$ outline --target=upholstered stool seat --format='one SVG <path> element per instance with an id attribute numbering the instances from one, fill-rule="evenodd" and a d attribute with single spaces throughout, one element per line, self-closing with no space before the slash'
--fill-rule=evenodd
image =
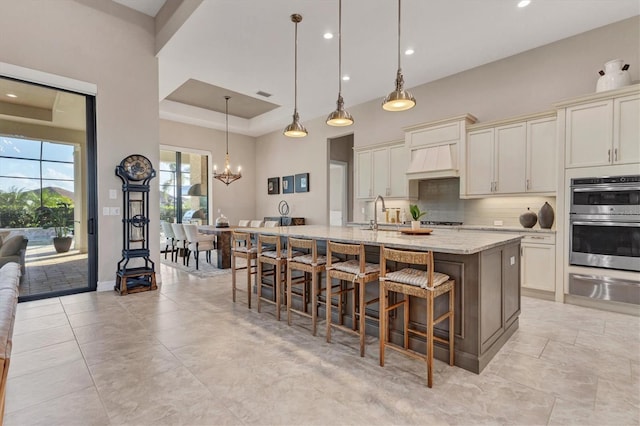
<path id="1" fill-rule="evenodd" d="M 378 265 L 365 261 L 365 255 L 364 244 L 346 244 L 327 241 L 327 248 L 326 279 L 326 341 L 331 342 L 331 328 L 337 328 L 354 333 L 359 336 L 360 344 L 360 356 L 364 356 L 365 350 L 366 321 L 366 306 L 378 302 L 378 297 L 366 301 L 366 284 L 374 282 L 378 280 L 380 270 Z M 351 296 L 351 315 L 352 327 L 348 328 L 343 323 L 343 311 L 347 301 L 345 296 Z M 333 305 L 332 296 L 337 294 L 337 323 L 334 323 L 332 317 Z M 354 257 L 334 264 L 333 257 L 334 253 L 348 257 Z M 340 280 L 340 286 L 338 290 L 334 291 L 332 279 Z M 376 320 L 377 318 L 368 317 Z"/>
<path id="2" fill-rule="evenodd" d="M 384 367 L 385 357 L 385 349 L 390 348 L 415 358 L 425 360 L 427 368 L 427 386 L 432 388 L 434 340 L 448 345 L 450 366 L 454 364 L 454 319 L 455 283 L 448 275 L 434 271 L 434 265 L 433 252 L 420 252 L 389 249 L 382 246 L 380 253 L 380 316 L 379 331 L 380 353 L 380 365 Z M 426 299 L 426 332 L 410 327 L 410 297 Z M 389 336 L 389 312 L 403 308 L 403 346 L 398 345 L 391 342 Z M 411 334 L 426 338 L 426 354 L 418 353 L 409 347 Z M 435 318 L 434 301 L 437 297 L 448 294 L 448 310 Z M 434 335 L 434 326 L 448 319 L 448 340 Z M 397 271 L 387 272 L 387 264 L 388 260 L 397 264 L 419 265 L 426 269 L 419 269 L 409 266 Z M 389 296 L 390 292 L 403 295 L 403 299 L 399 301 L 389 305 Z"/>

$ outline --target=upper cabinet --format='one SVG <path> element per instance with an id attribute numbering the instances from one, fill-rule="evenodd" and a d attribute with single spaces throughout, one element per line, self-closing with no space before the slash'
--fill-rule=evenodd
<path id="1" fill-rule="evenodd" d="M 388 198 L 417 198 L 417 184 L 409 184 L 405 174 L 408 162 L 407 152 L 403 140 L 364 148 L 355 148 L 355 171 L 357 187 L 356 192 L 356 199 L 372 199 L 379 195 Z"/>
<path id="2" fill-rule="evenodd" d="M 470 197 L 492 195 L 513 195 L 533 193 L 549 195 L 555 193 L 556 177 L 556 124 L 555 113 L 545 113 L 502 121 L 470 126 L 467 138 L 465 192 L 460 195 Z"/>
<path id="3" fill-rule="evenodd" d="M 612 91 L 599 93 L 559 104 L 561 108 L 559 113 L 564 113 L 565 121 L 565 167 L 570 168 L 640 163 L 640 95 L 638 91 L 640 86 L 635 85 Z"/>

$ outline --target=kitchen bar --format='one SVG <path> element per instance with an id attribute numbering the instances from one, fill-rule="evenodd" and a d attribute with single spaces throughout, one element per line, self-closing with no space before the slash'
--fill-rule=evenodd
<path id="1" fill-rule="evenodd" d="M 350 243 L 364 243 L 367 249 L 367 261 L 379 263 L 379 246 L 402 249 L 433 251 L 435 258 L 435 270 L 446 274 L 455 280 L 455 365 L 476 373 L 481 372 L 518 327 L 518 317 L 520 313 L 520 236 L 510 233 L 490 233 L 456 229 L 434 229 L 430 235 L 406 235 L 396 230 L 372 230 L 349 227 L 337 227 L 307 225 L 303 226 L 267 228 L 247 228 L 242 231 L 258 234 L 278 235 L 284 238 L 289 237 L 316 239 L 323 249 L 327 240 Z M 416 299 L 409 321 L 419 326 L 425 324 L 425 304 Z M 440 360 L 448 360 L 447 349 L 436 344 L 433 355 Z M 401 337 L 394 331 L 403 319 L 399 316 L 391 321 L 391 339 L 396 340 Z M 411 347 L 424 353 L 425 349 L 424 341 L 411 339 Z M 367 323 L 367 335 L 378 335 L 377 322 Z M 377 304 L 373 310 L 367 310 L 367 315 L 378 317 Z M 436 334 L 446 335 L 447 331 L 445 322 L 442 329 L 436 328 Z M 440 304 L 436 303 L 436 311 L 440 311 Z"/>

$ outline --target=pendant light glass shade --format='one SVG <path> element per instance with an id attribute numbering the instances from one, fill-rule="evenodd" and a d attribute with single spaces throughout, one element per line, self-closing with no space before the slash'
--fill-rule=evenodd
<path id="1" fill-rule="evenodd" d="M 395 90 L 390 93 L 383 101 L 382 109 L 389 111 L 403 111 L 412 108 L 416 105 L 416 101 L 412 94 L 408 91 L 404 90 L 404 80 L 401 68 L 401 50 L 400 46 L 401 24 L 401 0 L 398 0 L 398 66 Z"/>
<path id="2" fill-rule="evenodd" d="M 298 23 L 302 21 L 302 16 L 298 14 L 291 14 L 291 21 L 295 24 L 294 67 L 294 110 L 292 123 L 285 128 L 284 133 L 285 136 L 294 138 L 305 137 L 308 133 L 305 127 L 300 123 L 297 108 L 297 52 L 298 38 L 297 33 Z"/>
<path id="3" fill-rule="evenodd" d="M 331 126 L 347 126 L 352 125 L 354 121 L 351 115 L 344 108 L 344 101 L 341 92 L 342 71 L 341 70 L 341 37 L 342 33 L 341 28 L 341 0 L 339 0 L 339 63 L 338 72 L 339 90 L 336 110 L 329 114 L 326 123 Z"/>
<path id="4" fill-rule="evenodd" d="M 225 96 L 226 133 L 226 146 L 225 167 L 223 173 L 217 173 L 216 167 L 214 164 L 214 178 L 226 184 L 227 186 L 231 183 L 241 178 L 241 169 L 242 168 L 238 167 L 238 173 L 232 173 L 230 165 L 230 161 L 228 145 L 229 136 L 228 113 L 228 102 L 230 98 L 229 96 Z"/>

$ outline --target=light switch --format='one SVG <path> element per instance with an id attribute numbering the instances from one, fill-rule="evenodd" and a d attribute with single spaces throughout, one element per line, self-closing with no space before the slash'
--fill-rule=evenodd
<path id="1" fill-rule="evenodd" d="M 120 208 L 118 207 L 110 207 L 110 214 L 112 215 L 116 215 L 116 216 L 120 215 Z"/>
<path id="2" fill-rule="evenodd" d="M 109 199 L 117 199 L 117 190 L 115 189 L 110 189 L 109 192 Z"/>
<path id="3" fill-rule="evenodd" d="M 510 259 L 510 264 L 511 266 L 515 265 L 515 256 L 511 256 Z"/>
<path id="4" fill-rule="evenodd" d="M 103 207 L 103 216 L 107 216 L 110 215 L 110 208 L 108 207 Z"/>

